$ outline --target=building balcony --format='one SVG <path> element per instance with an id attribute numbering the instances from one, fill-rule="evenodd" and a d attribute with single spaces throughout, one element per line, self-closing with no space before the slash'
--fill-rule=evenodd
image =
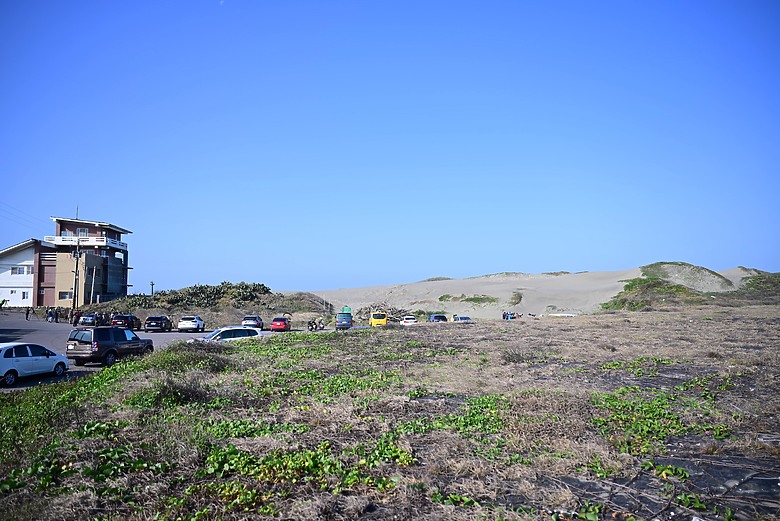
<path id="1" fill-rule="evenodd" d="M 52 243 L 58 246 L 85 247 L 109 247 L 127 251 L 127 244 L 117 240 L 105 237 L 88 237 L 66 236 L 46 236 L 43 241 Z"/>

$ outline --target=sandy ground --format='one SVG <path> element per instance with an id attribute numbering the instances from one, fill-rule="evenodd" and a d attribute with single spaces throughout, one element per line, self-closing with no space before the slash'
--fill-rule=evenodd
<path id="1" fill-rule="evenodd" d="M 593 312 L 623 289 L 625 280 L 642 276 L 640 267 L 623 271 L 544 274 L 505 273 L 469 278 L 416 282 L 397 285 L 327 290 L 313 292 L 334 304 L 337 308 L 349 306 L 356 310 L 362 307 L 382 303 L 398 308 L 411 310 L 438 311 L 484 319 L 501 317 L 503 311 L 522 313 L 545 314 L 563 313 L 584 314 Z M 742 267 L 718 272 L 737 287 L 742 278 L 750 273 Z M 465 297 L 482 296 L 495 297 L 495 302 L 480 304 L 461 301 Z M 697 289 L 720 291 L 719 286 L 714 284 L 709 288 L 702 281 L 697 281 Z M 518 292 L 523 295 L 520 304 L 511 305 L 511 302 Z"/>

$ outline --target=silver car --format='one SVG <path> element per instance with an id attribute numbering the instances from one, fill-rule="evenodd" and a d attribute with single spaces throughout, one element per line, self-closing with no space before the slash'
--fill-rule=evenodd
<path id="1" fill-rule="evenodd" d="M 60 376 L 69 369 L 68 359 L 63 355 L 56 353 L 45 347 L 37 344 L 21 343 L 0 343 L 0 382 L 10 387 L 14 385 L 20 377 L 49 373 L 55 376 Z"/>

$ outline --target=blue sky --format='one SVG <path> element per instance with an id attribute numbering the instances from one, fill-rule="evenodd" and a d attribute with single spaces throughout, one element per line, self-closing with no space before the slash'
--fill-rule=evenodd
<path id="1" fill-rule="evenodd" d="M 607 271 L 627 269 L 662 260 L 690 262 L 716 270 L 745 266 L 780 272 L 780 3 L 774 0 L 602 1 L 252 1 L 246 0 L 0 1 L 0 248 L 54 233 L 53 215 L 106 221 L 128 229 L 132 292 L 174 288 L 227 281 L 263 282 L 274 290 L 315 290 L 412 282 L 435 276 L 466 277 L 498 272 Z"/>

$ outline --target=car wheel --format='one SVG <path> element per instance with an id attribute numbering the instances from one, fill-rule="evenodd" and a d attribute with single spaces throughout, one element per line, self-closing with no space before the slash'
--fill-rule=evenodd
<path id="1" fill-rule="evenodd" d="M 59 377 L 63 375 L 65 372 L 65 365 L 62 363 L 58 363 L 55 367 L 53 373 L 55 377 Z"/>
<path id="2" fill-rule="evenodd" d="M 16 383 L 17 379 L 17 375 L 14 370 L 9 370 L 4 376 L 2 380 L 3 384 L 9 387 L 13 386 Z"/>
<path id="3" fill-rule="evenodd" d="M 116 353 L 112 352 L 106 353 L 103 358 L 103 362 L 104 366 L 109 367 L 113 365 L 116 361 Z"/>

